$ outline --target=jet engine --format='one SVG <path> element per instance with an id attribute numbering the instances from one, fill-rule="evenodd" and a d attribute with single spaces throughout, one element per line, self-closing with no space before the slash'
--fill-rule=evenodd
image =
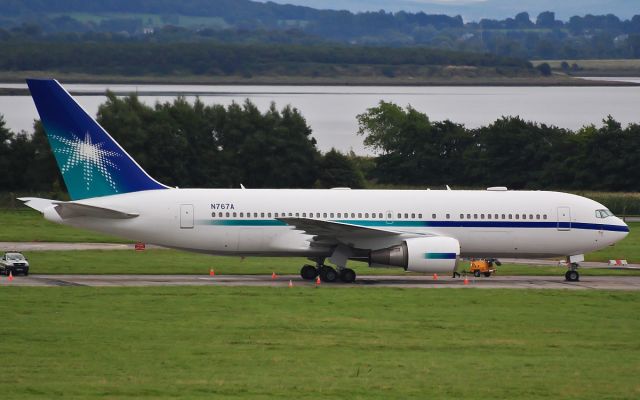
<path id="1" fill-rule="evenodd" d="M 369 266 L 386 268 L 391 267 L 400 267 L 410 272 L 431 273 L 453 273 L 457 267 L 458 257 L 460 253 L 460 246 L 458 240 L 448 237 L 433 236 L 431 237 L 425 237 L 413 238 L 405 240 L 399 245 L 383 249 L 371 251 L 369 258 Z"/>

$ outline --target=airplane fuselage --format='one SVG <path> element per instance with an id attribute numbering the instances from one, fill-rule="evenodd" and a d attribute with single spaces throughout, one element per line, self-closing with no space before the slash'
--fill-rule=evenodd
<path id="1" fill-rule="evenodd" d="M 418 235 L 433 235 L 451 237 L 460 241 L 460 257 L 548 257 L 577 255 L 599 250 L 620 240 L 629 233 L 627 226 L 616 216 L 600 217 L 597 211 L 607 208 L 587 198 L 560 192 L 483 190 L 473 191 L 451 190 L 359 190 L 337 189 L 324 190 L 220 189 L 169 189 L 136 192 L 81 200 L 81 203 L 135 213 L 139 217 L 128 219 L 109 219 L 85 217 L 61 219 L 56 212 L 44 212 L 50 220 L 153 244 L 209 254 L 328 257 L 333 251 L 331 246 L 323 246 L 322 241 L 283 222 L 278 218 L 288 217 L 321 220 L 395 231 L 402 237 L 414 237 Z M 398 243 L 398 237 L 369 237 L 349 238 L 347 245 L 355 249 L 381 249 Z"/>

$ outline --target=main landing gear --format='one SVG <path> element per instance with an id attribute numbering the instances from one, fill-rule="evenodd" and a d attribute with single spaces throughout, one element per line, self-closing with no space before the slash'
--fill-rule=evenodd
<path id="1" fill-rule="evenodd" d="M 313 280 L 319 276 L 322 281 L 331 283 L 339 280 L 345 283 L 353 283 L 356 279 L 356 275 L 355 271 L 349 268 L 338 268 L 338 271 L 332 267 L 319 263 L 318 263 L 316 267 L 309 265 L 305 265 L 301 268 L 300 273 L 301 277 L 306 280 Z"/>
<path id="2" fill-rule="evenodd" d="M 570 263 L 569 266 L 569 270 L 565 273 L 565 277 L 566 281 L 572 282 L 576 282 L 579 281 L 579 274 L 577 270 L 578 266 L 579 267 L 578 263 Z"/>

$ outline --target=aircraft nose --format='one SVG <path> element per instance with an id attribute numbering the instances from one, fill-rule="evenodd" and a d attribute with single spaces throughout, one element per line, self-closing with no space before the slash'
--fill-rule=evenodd
<path id="1" fill-rule="evenodd" d="M 621 219 L 617 217 L 616 217 L 618 221 L 617 220 L 619 227 L 620 225 L 620 229 L 616 231 L 617 241 L 624 239 L 629 233 L 629 228 L 627 224 Z"/>

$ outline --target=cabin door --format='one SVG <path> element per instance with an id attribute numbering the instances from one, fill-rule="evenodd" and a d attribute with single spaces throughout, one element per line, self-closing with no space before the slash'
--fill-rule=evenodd
<path id="1" fill-rule="evenodd" d="M 571 230 L 571 216 L 569 207 L 558 207 L 557 212 L 557 222 L 558 220 L 557 229 L 560 231 L 567 231 Z"/>
<path id="2" fill-rule="evenodd" d="M 194 226 L 194 209 L 192 204 L 181 204 L 180 207 L 180 229 L 192 229 Z"/>

